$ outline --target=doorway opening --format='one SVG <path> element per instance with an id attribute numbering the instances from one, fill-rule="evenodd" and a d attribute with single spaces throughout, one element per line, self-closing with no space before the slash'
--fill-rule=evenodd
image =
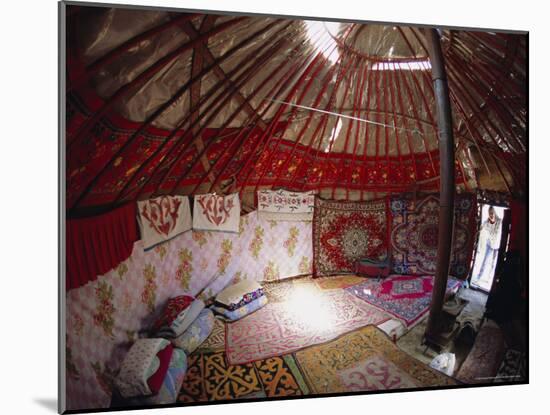
<path id="1" fill-rule="evenodd" d="M 499 251 L 503 248 L 502 243 L 504 238 L 507 240 L 508 235 L 503 235 L 503 220 L 507 214 L 507 208 L 485 204 L 481 204 L 481 223 L 471 278 L 470 285 L 485 292 L 490 292 L 495 274 L 499 256 Z M 506 242 L 503 247 L 506 249 Z"/>

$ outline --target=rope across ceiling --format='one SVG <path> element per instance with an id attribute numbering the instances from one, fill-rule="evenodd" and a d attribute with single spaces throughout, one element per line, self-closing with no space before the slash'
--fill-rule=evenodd
<path id="1" fill-rule="evenodd" d="M 94 7 L 69 6 L 67 21 L 67 207 L 70 213 L 96 207 L 111 208 L 126 202 L 167 194 L 230 193 L 239 191 L 245 207 L 253 208 L 255 191 L 264 188 L 317 191 L 321 196 L 335 199 L 364 200 L 396 192 L 434 190 L 438 187 L 439 159 L 433 88 L 426 40 L 422 29 L 417 27 L 185 13 Z M 526 35 L 459 30 L 443 30 L 442 41 L 450 91 L 456 148 L 456 183 L 458 192 L 485 189 L 517 193 L 526 187 L 527 112 L 526 107 Z"/>

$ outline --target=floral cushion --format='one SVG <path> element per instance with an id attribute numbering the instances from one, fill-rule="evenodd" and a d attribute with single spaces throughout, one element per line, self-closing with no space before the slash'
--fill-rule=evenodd
<path id="1" fill-rule="evenodd" d="M 243 306 L 235 310 L 229 310 L 223 307 L 215 306 L 217 305 L 212 306 L 212 310 L 220 315 L 226 319 L 230 321 L 234 321 L 239 319 L 261 308 L 267 304 L 268 300 L 266 296 L 262 294 L 262 296 Z"/>
<path id="2" fill-rule="evenodd" d="M 212 311 L 206 308 L 201 311 L 199 315 L 191 325 L 187 329 L 184 333 L 174 339 L 171 340 L 174 346 L 183 350 L 189 355 L 201 345 L 211 333 L 213 328 L 215 319 Z"/>

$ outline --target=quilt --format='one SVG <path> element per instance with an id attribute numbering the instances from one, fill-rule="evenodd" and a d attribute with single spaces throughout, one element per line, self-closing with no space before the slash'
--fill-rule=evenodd
<path id="1" fill-rule="evenodd" d="M 402 351 L 392 342 L 388 336 L 375 326 L 368 326 L 347 334 L 335 340 L 325 344 L 314 346 L 300 351 L 295 354 L 298 365 L 311 388 L 313 393 L 320 394 L 403 389 L 452 385 L 457 384 L 455 380 L 433 369 Z"/>
<path id="2" fill-rule="evenodd" d="M 313 266 L 314 276 L 322 276 L 340 273 L 353 273 L 355 262 L 361 258 L 369 258 L 375 260 L 384 260 L 387 256 L 387 228 L 386 201 L 352 202 L 329 201 L 316 198 L 313 225 Z"/>
<path id="3" fill-rule="evenodd" d="M 310 221 L 313 219 L 314 203 L 314 192 L 291 192 L 280 189 L 276 191 L 268 190 L 261 190 L 257 192 L 258 200 L 258 214 L 261 219 L 266 220 L 297 221 Z"/>
<path id="4" fill-rule="evenodd" d="M 220 231 L 238 233 L 240 220 L 240 202 L 238 192 L 230 195 L 224 196 L 213 194 L 196 195 L 194 198 L 193 219 L 193 229 L 205 231 Z"/>
<path id="5" fill-rule="evenodd" d="M 160 405 L 172 404 L 176 402 L 184 379 L 186 377 L 187 365 L 187 357 L 184 351 L 177 348 L 174 348 L 169 367 L 160 390 L 158 394 L 152 396 L 129 399 L 113 402 L 110 407 L 116 407 L 120 406 L 124 407 L 133 406 Z"/>
<path id="6" fill-rule="evenodd" d="M 279 303 L 270 303 L 263 308 L 241 320 L 226 325 L 226 350 L 228 361 L 233 364 L 249 362 L 283 354 L 287 354 L 306 347 L 331 340 L 347 332 L 369 324 L 378 324 L 389 319 L 389 315 L 382 311 L 370 306 L 361 300 L 341 290 L 327 291 L 311 290 L 307 287 L 297 288 L 286 302 Z"/>
<path id="7" fill-rule="evenodd" d="M 161 243 L 171 239 L 178 235 L 191 229 L 192 224 L 188 196 L 166 196 L 156 198 L 137 202 L 138 206 L 138 222 L 144 249 L 148 250 Z"/>
<path id="8" fill-rule="evenodd" d="M 415 276 L 393 275 L 383 280 L 367 279 L 362 284 L 356 285 L 346 288 L 347 291 L 370 304 L 383 310 L 399 320 L 408 327 L 412 327 L 416 323 L 429 311 L 433 287 L 434 276 Z M 449 278 L 447 284 L 447 292 L 456 291 L 460 287 L 461 282 L 453 278 Z"/>
<path id="9" fill-rule="evenodd" d="M 411 198 L 395 197 L 390 199 L 389 208 L 391 260 L 393 272 L 397 274 L 416 275 L 434 274 L 436 266 L 438 237 L 439 209 L 439 198 L 433 195 L 421 199 L 415 200 Z M 450 274 L 455 277 L 463 279 L 467 276 L 473 252 L 473 246 L 476 230 L 476 201 L 474 195 L 456 195 L 455 199 L 453 240 L 450 267 Z"/>

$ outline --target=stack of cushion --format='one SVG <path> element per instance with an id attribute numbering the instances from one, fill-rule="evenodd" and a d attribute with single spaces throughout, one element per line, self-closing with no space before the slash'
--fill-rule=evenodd
<path id="1" fill-rule="evenodd" d="M 133 344 L 122 363 L 119 374 L 115 380 L 115 385 L 123 398 L 131 398 L 148 396 L 152 396 L 158 394 L 168 371 L 174 350 L 172 344 L 165 339 L 157 338 L 139 339 Z"/>
<path id="2" fill-rule="evenodd" d="M 238 283 L 231 285 L 223 290 L 217 295 L 212 309 L 217 313 L 221 315 L 229 321 L 237 320 L 257 310 L 266 305 L 268 301 L 263 289 L 257 282 L 245 280 Z"/>
<path id="3" fill-rule="evenodd" d="M 215 319 L 213 313 L 209 308 L 205 308 L 200 313 L 193 323 L 179 336 L 171 340 L 172 344 L 176 347 L 183 350 L 188 355 L 194 351 L 206 340 L 213 330 Z"/>
<path id="4" fill-rule="evenodd" d="M 158 318 L 153 327 L 154 332 L 156 337 L 175 338 L 184 333 L 196 319 L 205 307 L 204 301 L 189 296 L 183 295 L 170 299 L 164 309 L 162 315 Z"/>
<path id="5" fill-rule="evenodd" d="M 214 317 L 213 313 L 210 309 L 206 309 L 203 301 L 189 296 L 183 295 L 177 297 L 171 298 L 166 305 L 161 316 L 158 318 L 153 327 L 156 337 L 163 337 L 171 341 L 174 346 L 181 349 L 188 355 L 198 348 L 211 333 L 214 325 Z"/>

